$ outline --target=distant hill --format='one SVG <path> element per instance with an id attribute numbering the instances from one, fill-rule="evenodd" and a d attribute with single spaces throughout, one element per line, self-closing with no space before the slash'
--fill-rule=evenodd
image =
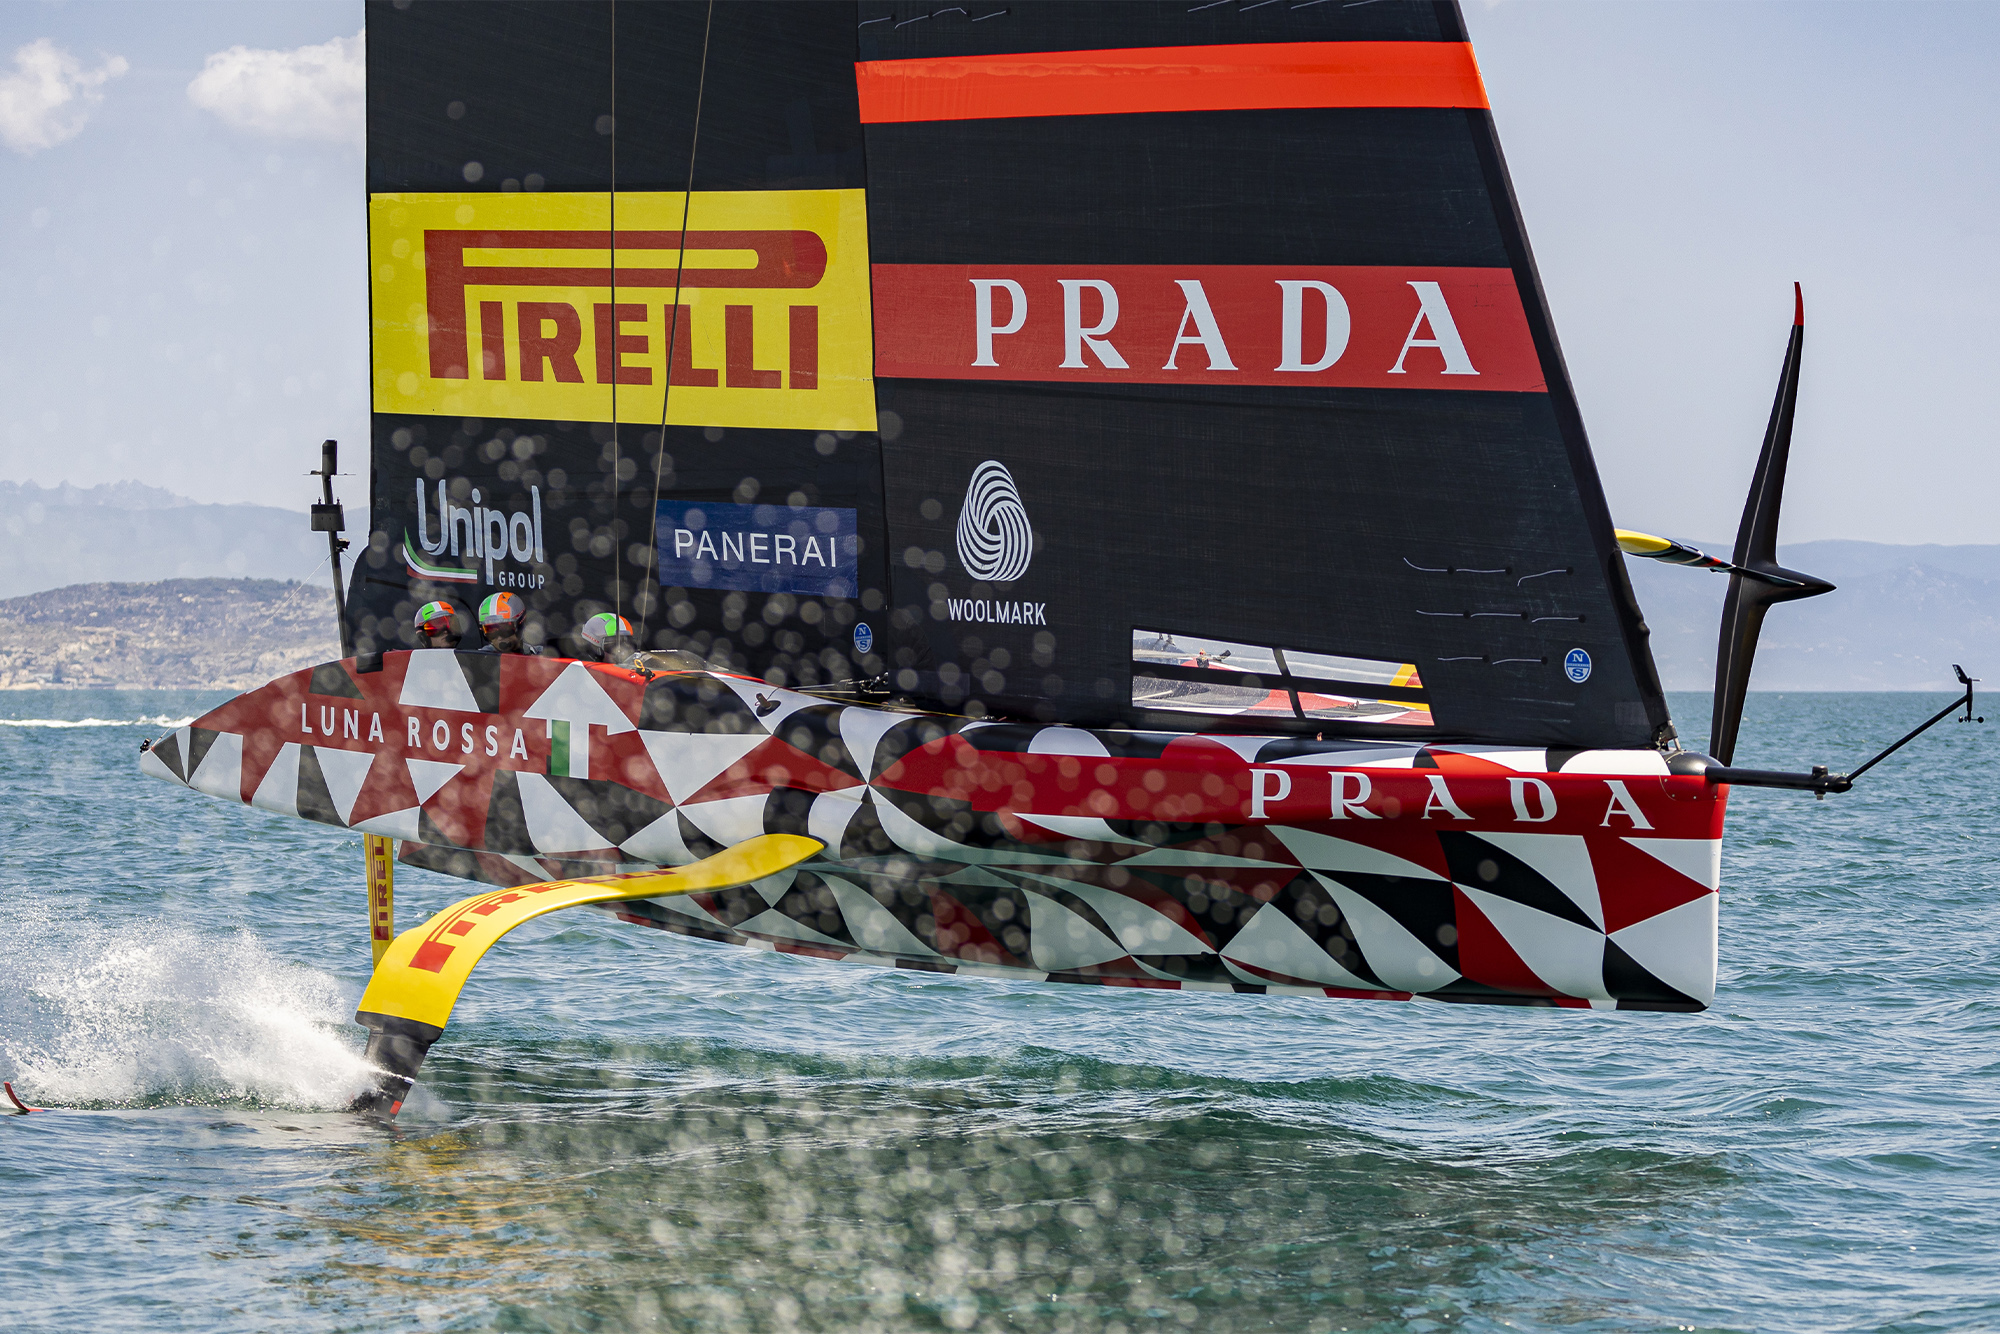
<path id="1" fill-rule="evenodd" d="M 325 535 L 311 532 L 306 513 L 261 506 L 204 504 L 166 490 L 128 481 L 81 488 L 67 484 L 47 488 L 31 483 L 0 482 L 0 599 L 83 582 L 207 577 L 290 579 L 325 578 Z"/>
<path id="2" fill-rule="evenodd" d="M 311 533 L 305 513 L 245 505 L 205 505 L 163 489 L 125 481 L 85 488 L 0 482 L 0 599 L 0 673 L 0 685 L 98 680 L 102 627 L 111 625 L 119 640 L 115 681 L 183 686 L 257 684 L 278 673 L 250 665 L 266 653 L 300 664 L 332 657 L 335 650 L 323 535 Z M 1762 690 L 1948 690 L 1954 661 L 2000 685 L 2000 545 L 1892 545 L 1855 541 L 1820 541 L 1782 547 L 1780 560 L 1839 585 L 1830 596 L 1773 608 L 1765 626 L 1751 687 Z M 1708 690 L 1726 577 L 1634 559 L 1626 561 L 1647 619 L 1664 686 L 1671 690 Z M 198 656 L 197 647 L 234 654 L 223 664 Z M 1729 542 L 1702 543 L 1707 551 L 1727 554 Z"/>
<path id="3" fill-rule="evenodd" d="M 252 579 L 175 579 L 143 584 L 88 583 L 0 601 L 0 689 L 103 686 L 247 689 L 291 671 L 340 656 L 330 586 Z"/>
<path id="4" fill-rule="evenodd" d="M 1764 625 L 1751 682 L 1754 690 L 1954 690 L 1953 662 L 2000 686 L 2000 545 L 1895 545 L 1836 540 L 1781 546 L 1780 563 L 1825 578 L 1838 586 L 1832 594 L 1771 608 Z M 1728 576 L 1628 558 L 1627 565 L 1652 634 L 1653 651 L 1666 689 L 1712 690 L 1716 639 Z M 1731 542 L 1698 543 L 1706 551 L 1727 557 Z"/>

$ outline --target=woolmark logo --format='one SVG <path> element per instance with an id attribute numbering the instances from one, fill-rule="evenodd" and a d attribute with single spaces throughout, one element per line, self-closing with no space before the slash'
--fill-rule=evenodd
<path id="1" fill-rule="evenodd" d="M 957 525 L 956 545 L 960 563 L 972 579 L 1005 584 L 1019 579 L 1028 569 L 1033 553 L 1033 533 L 1016 485 L 1005 465 L 990 459 L 978 466 L 971 478 Z"/>

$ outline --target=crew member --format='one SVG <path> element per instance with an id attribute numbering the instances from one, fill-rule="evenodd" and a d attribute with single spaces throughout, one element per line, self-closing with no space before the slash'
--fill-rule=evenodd
<path id="1" fill-rule="evenodd" d="M 526 609 L 522 599 L 513 593 L 503 591 L 491 595 L 481 603 L 479 611 L 480 628 L 486 641 L 481 653 L 545 655 L 547 650 L 541 646 L 527 646 L 521 638 Z"/>
<path id="2" fill-rule="evenodd" d="M 449 601 L 433 601 L 423 605 L 416 613 L 414 622 L 422 647 L 456 649 L 461 641 L 454 628 L 456 609 Z"/>
<path id="3" fill-rule="evenodd" d="M 631 667 L 637 651 L 632 626 L 624 617 L 611 612 L 603 612 L 588 617 L 578 632 L 582 657 L 586 660 L 608 663 L 622 667 Z"/>

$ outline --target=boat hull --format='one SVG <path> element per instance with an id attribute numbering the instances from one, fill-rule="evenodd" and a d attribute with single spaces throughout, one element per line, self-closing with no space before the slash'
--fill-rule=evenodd
<path id="1" fill-rule="evenodd" d="M 1242 735 L 1136 732 L 976 720 L 828 701 L 719 672 L 649 674 L 559 659 L 422 650 L 323 664 L 244 694 L 161 740 L 140 758 L 143 771 L 228 800 L 402 841 L 405 862 L 502 886 L 693 861 L 763 832 L 810 834 L 828 846 L 824 856 L 767 881 L 719 892 L 607 905 L 622 920 L 680 934 L 810 956 L 934 971 L 1131 987 L 1634 1009 L 1701 1010 L 1714 996 L 1720 839 L 1728 789 L 1673 773 L 1656 751 L 1573 751 Z"/>

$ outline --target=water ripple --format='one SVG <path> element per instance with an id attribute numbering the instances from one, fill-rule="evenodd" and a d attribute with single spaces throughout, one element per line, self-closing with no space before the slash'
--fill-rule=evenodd
<path id="1" fill-rule="evenodd" d="M 1739 791 L 1725 858 L 1722 988 L 1703 1016 L 1627 1015 L 1101 991 L 832 966 L 630 930 L 595 916 L 531 923 L 483 964 L 399 1123 L 364 1125 L 337 1111 L 362 1076 L 352 1007 L 368 969 L 358 839 L 139 779 L 132 739 L 213 702 L 197 692 L 22 692 L 0 734 L 12 822 L 0 848 L 0 1072 L 61 1111 L 0 1121 L 0 1176 L 13 1229 L 0 1287 L 12 1323 L 32 1329 L 545 1330 L 1981 1330 L 2000 1327 L 2000 1248 L 1990 1224 L 2000 1198 L 2000 835 L 1992 729 L 1943 727 L 1840 799 Z M 1740 763 L 1849 765 L 1939 705 L 1921 696 L 1753 696 Z M 460 895 L 457 883 L 404 870 L 398 890 L 406 923 Z M 1688 734 L 1701 732 L 1700 702 L 1676 699 Z"/>

